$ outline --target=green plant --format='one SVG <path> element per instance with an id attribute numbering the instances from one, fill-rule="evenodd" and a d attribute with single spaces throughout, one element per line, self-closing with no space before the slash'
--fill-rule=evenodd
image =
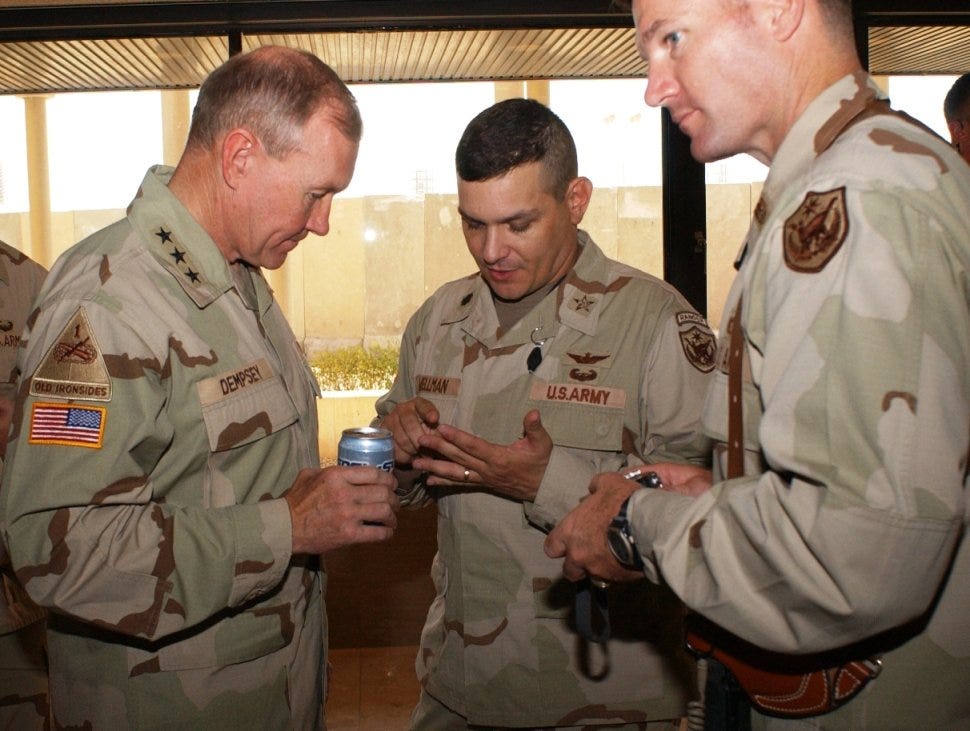
<path id="1" fill-rule="evenodd" d="M 310 365 L 319 382 L 321 390 L 327 391 L 370 390 L 385 390 L 391 387 L 397 371 L 399 349 L 391 346 L 374 346 L 366 348 L 362 346 L 352 346 L 329 351 L 322 351 L 310 358 Z"/>

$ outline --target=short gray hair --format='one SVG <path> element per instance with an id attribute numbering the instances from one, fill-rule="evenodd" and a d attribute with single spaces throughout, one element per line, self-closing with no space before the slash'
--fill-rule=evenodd
<path id="1" fill-rule="evenodd" d="M 324 106 L 328 108 L 341 132 L 352 141 L 359 142 L 362 132 L 362 121 L 354 96 L 333 70 L 316 56 L 305 51 L 275 46 L 266 46 L 244 54 L 235 55 L 212 72 L 201 85 L 188 136 L 188 146 L 209 147 L 214 144 L 219 135 L 236 128 L 247 128 L 257 136 L 270 155 L 280 159 L 293 151 L 299 144 L 299 133 L 309 118 Z"/>

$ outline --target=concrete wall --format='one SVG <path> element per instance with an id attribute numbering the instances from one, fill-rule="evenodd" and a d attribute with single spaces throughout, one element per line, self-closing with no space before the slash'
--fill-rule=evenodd
<path id="1" fill-rule="evenodd" d="M 267 274 L 298 336 L 303 338 L 309 353 L 350 344 L 397 344 L 411 314 L 439 285 L 476 269 L 462 238 L 456 195 L 428 195 L 422 198 L 391 197 L 337 198 L 333 209 L 330 234 L 325 238 L 309 235 L 281 270 Z M 662 277 L 661 190 L 658 186 L 596 190 L 582 226 L 610 256 Z M 721 320 L 721 308 L 734 274 L 732 264 L 745 234 L 761 185 L 708 185 L 708 317 L 715 329 Z M 80 239 L 124 215 L 124 210 L 55 212 L 52 224 L 55 257 Z M 29 221 L 27 214 L 0 214 L 0 238 L 31 255 Z"/>

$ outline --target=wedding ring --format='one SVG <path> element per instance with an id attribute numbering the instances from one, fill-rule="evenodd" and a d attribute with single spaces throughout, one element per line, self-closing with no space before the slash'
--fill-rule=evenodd
<path id="1" fill-rule="evenodd" d="M 463 476 L 463 480 L 464 482 L 468 482 L 470 471 L 466 468 L 464 471 Z"/>

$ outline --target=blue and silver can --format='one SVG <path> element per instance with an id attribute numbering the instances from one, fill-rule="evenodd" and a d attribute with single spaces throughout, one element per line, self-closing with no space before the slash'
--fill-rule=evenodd
<path id="1" fill-rule="evenodd" d="M 386 429 L 371 427 L 357 427 L 343 430 L 338 446 L 338 464 L 350 466 L 365 465 L 375 466 L 387 472 L 391 472 L 394 467 L 394 450 L 392 433 Z"/>

